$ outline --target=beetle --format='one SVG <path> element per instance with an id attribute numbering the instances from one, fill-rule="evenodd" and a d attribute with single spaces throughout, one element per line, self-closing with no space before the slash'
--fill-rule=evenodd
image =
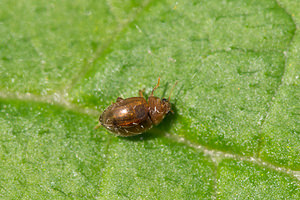
<path id="1" fill-rule="evenodd" d="M 171 105 L 170 100 L 171 94 L 177 82 L 176 82 L 171 90 L 170 94 L 168 99 L 156 97 L 154 96 L 154 92 L 159 86 L 160 82 L 160 78 L 158 78 L 158 83 L 153 89 L 150 96 L 147 101 L 143 96 L 143 92 L 139 89 L 139 97 L 133 97 L 124 99 L 120 97 L 117 98 L 116 102 L 111 105 L 105 109 L 99 118 L 99 126 L 96 127 L 102 126 L 114 134 L 118 136 L 125 137 L 137 135 L 142 133 L 152 128 L 153 125 L 158 125 L 164 118 L 169 112 L 173 112 L 171 109 Z"/>

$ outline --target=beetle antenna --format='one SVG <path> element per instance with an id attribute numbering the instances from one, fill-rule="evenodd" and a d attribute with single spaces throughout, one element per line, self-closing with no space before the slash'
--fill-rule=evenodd
<path id="1" fill-rule="evenodd" d="M 153 89 L 150 96 L 153 96 L 154 91 L 159 87 L 160 81 L 160 76 L 158 79 L 158 83 L 157 84 Z"/>
<path id="2" fill-rule="evenodd" d="M 170 101 L 171 95 L 174 89 L 178 82 L 177 80 L 176 82 L 173 86 L 170 93 L 168 100 L 169 101 Z"/>

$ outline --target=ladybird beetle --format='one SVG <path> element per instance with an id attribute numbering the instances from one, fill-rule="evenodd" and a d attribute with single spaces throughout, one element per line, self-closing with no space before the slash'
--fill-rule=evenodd
<path id="1" fill-rule="evenodd" d="M 159 87 L 160 82 L 160 78 L 158 78 L 158 83 L 153 89 L 149 98 L 148 97 L 148 101 L 144 98 L 141 89 L 139 92 L 139 97 L 133 97 L 125 99 L 118 97 L 115 103 L 106 108 L 100 116 L 99 120 L 100 124 L 97 128 L 101 125 L 111 132 L 118 136 L 126 137 L 140 134 L 150 129 L 154 125 L 158 125 L 164 118 L 169 112 L 173 112 L 171 108 L 170 100 L 171 94 L 177 82 L 174 85 L 171 91 L 168 99 L 161 99 L 153 95 L 154 91 Z"/>

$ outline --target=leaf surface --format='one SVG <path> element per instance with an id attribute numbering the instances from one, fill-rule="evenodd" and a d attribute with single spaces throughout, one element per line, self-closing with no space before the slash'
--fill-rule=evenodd
<path id="1" fill-rule="evenodd" d="M 83 0 L 69 1 L 0 1 L 0 195 L 1 199 L 300 199 L 299 175 L 300 164 L 299 111 L 300 36 L 298 28 L 300 23 L 300 5 L 297 1 L 251 0 L 243 1 L 231 0 L 189 1 L 105 0 L 88 2 Z M 154 94 L 159 97 L 168 97 L 173 84 L 178 81 L 171 98 L 174 115 L 168 115 L 160 125 L 141 135 L 130 138 L 120 138 L 112 136 L 103 128 L 94 131 L 100 113 L 120 96 L 126 98 L 138 95 L 138 90 L 146 88 L 144 94 L 147 99 L 160 76 L 161 84 Z"/>

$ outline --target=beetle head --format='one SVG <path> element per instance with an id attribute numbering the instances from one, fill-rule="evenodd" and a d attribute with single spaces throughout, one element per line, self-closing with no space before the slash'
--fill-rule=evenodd
<path id="1" fill-rule="evenodd" d="M 165 113 L 168 114 L 169 112 L 173 113 L 172 109 L 171 108 L 171 103 L 169 102 L 170 101 L 164 98 L 162 100 L 163 107 L 165 108 Z"/>
<path id="2" fill-rule="evenodd" d="M 164 119 L 165 115 L 172 111 L 171 110 L 171 106 L 170 102 L 166 99 L 161 99 L 157 97 L 151 96 L 148 101 L 149 101 L 149 114 L 152 121 L 154 125 L 156 125 L 158 124 Z"/>
<path id="3" fill-rule="evenodd" d="M 149 114 L 152 121 L 154 125 L 156 125 L 158 124 L 164 119 L 165 115 L 169 113 L 170 112 L 174 113 L 173 112 L 171 109 L 171 106 L 170 101 L 171 95 L 177 83 L 177 81 L 172 88 L 168 99 L 162 98 L 164 99 L 161 99 L 157 97 L 154 96 L 154 92 L 159 86 L 160 82 L 160 78 L 158 78 L 158 82 L 156 86 L 154 87 L 148 100 L 149 106 Z"/>

